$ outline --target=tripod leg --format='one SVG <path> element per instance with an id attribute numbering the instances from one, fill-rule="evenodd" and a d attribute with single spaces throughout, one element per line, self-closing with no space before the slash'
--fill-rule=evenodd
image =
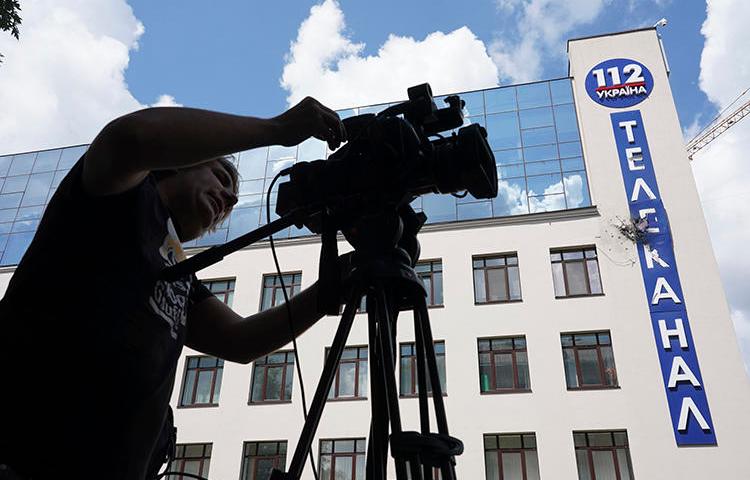
<path id="1" fill-rule="evenodd" d="M 320 421 L 327 397 L 335 378 L 336 371 L 354 320 L 357 307 L 361 300 L 362 294 L 360 289 L 355 289 L 345 308 L 331 348 L 328 355 L 307 417 L 290 465 L 287 478 L 299 479 L 304 468 L 306 454 L 310 451 L 314 436 Z"/>
<path id="2" fill-rule="evenodd" d="M 418 310 L 414 309 L 414 316 L 415 338 L 417 361 L 417 383 L 419 402 L 420 424 L 422 433 L 427 433 L 430 431 L 429 420 L 429 411 L 427 395 L 427 390 L 426 357 L 423 337 L 420 331 L 419 315 Z"/>
<path id="3" fill-rule="evenodd" d="M 384 480 L 387 462 L 388 406 L 384 401 L 386 389 L 384 383 L 381 346 L 378 340 L 379 336 L 380 306 L 376 299 L 378 293 L 370 293 L 367 300 L 368 328 L 370 353 L 369 357 L 371 378 L 371 413 L 370 440 L 368 444 L 366 475 L 366 480 Z"/>
<path id="4" fill-rule="evenodd" d="M 418 333 L 422 338 L 428 370 L 430 377 L 437 424 L 439 433 L 449 435 L 443 396 L 442 387 L 440 383 L 434 346 L 425 299 L 421 297 L 421 301 L 417 305 L 418 322 L 420 327 Z"/>
<path id="5" fill-rule="evenodd" d="M 382 283 L 378 283 L 375 290 L 378 296 L 379 328 L 379 343 L 381 355 L 381 369 L 383 377 L 391 427 L 391 431 L 395 433 L 401 433 L 402 427 L 398 399 L 398 393 L 395 375 L 395 369 L 396 353 L 395 349 L 396 341 L 395 331 L 398 313 L 391 295 L 387 294 L 385 287 Z M 407 479 L 406 463 L 398 459 L 395 463 L 397 479 Z"/>
<path id="6" fill-rule="evenodd" d="M 438 371 L 436 357 L 430 323 L 426 304 L 426 300 L 422 297 L 416 306 L 415 313 L 416 324 L 420 327 L 415 333 L 417 337 L 422 339 L 426 360 L 431 382 L 434 408 L 439 433 L 445 435 L 449 435 L 446 413 L 442 394 L 443 394 Z M 450 458 L 447 464 L 441 465 L 441 473 L 443 480 L 452 480 L 456 478 L 454 458 Z M 426 478 L 432 478 L 427 476 L 433 474 L 425 469 Z"/>

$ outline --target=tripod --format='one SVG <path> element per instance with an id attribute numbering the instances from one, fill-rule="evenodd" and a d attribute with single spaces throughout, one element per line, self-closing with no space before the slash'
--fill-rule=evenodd
<path id="1" fill-rule="evenodd" d="M 463 442 L 449 435 L 426 301 L 426 292 L 413 267 L 419 255 L 419 243 L 416 236 L 427 217 L 422 213 L 417 214 L 407 206 L 400 209 L 386 209 L 377 215 L 370 215 L 345 232 L 345 236 L 355 249 L 352 259 L 353 269 L 345 283 L 348 298 L 288 472 L 272 471 L 271 480 L 299 480 L 304 467 L 305 455 L 309 452 L 348 337 L 355 317 L 357 307 L 366 295 L 371 366 L 372 415 L 367 453 L 366 480 L 385 480 L 390 429 L 390 446 L 398 480 L 433 480 L 433 469 L 439 470 L 442 480 L 455 480 L 455 457 L 463 452 Z M 398 313 L 406 309 L 412 309 L 414 317 L 420 420 L 420 432 L 406 432 L 402 430 L 395 376 L 395 336 Z M 214 264 L 230 253 L 294 224 L 300 224 L 317 209 L 310 207 L 295 210 L 268 224 L 222 245 L 211 248 L 164 270 L 161 278 L 172 280 Z M 431 382 L 437 432 L 430 432 L 427 378 Z M 336 236 L 323 234 L 323 251 L 336 251 Z"/>
<path id="2" fill-rule="evenodd" d="M 366 480 L 385 480 L 390 431 L 390 447 L 398 480 L 433 480 L 433 470 L 439 470 L 443 480 L 455 480 L 455 457 L 464 451 L 460 440 L 449 436 L 446 416 L 426 302 L 426 292 L 412 266 L 419 256 L 419 244 L 415 236 L 427 217 L 408 208 L 398 211 L 387 211 L 360 223 L 345 235 L 355 249 L 352 261 L 353 269 L 345 284 L 348 298 L 288 472 L 274 470 L 270 480 L 299 480 L 317 428 L 355 317 L 357 307 L 366 295 L 371 369 L 371 408 L 372 412 L 366 461 Z M 396 324 L 399 311 L 412 308 L 414 317 L 420 420 L 420 432 L 407 432 L 402 429 L 395 375 L 396 347 Z M 438 432 L 430 432 L 427 378 L 432 386 L 432 396 Z"/>

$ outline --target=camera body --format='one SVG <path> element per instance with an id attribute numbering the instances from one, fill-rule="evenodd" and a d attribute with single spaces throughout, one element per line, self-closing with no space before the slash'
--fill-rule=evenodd
<path id="1" fill-rule="evenodd" d="M 414 200 L 417 196 L 428 193 L 453 194 L 464 190 L 477 198 L 494 198 L 497 194 L 497 175 L 494 157 L 486 139 L 486 130 L 476 123 L 463 127 L 462 100 L 456 95 L 446 98 L 447 107 L 440 109 L 436 107 L 429 84 L 422 84 L 408 89 L 409 100 L 392 106 L 377 114 L 368 114 L 351 117 L 343 120 L 349 141 L 325 160 L 298 163 L 289 169 L 290 180 L 279 185 L 276 213 L 282 216 L 298 208 L 306 208 L 315 212 L 302 223 L 314 233 L 321 233 L 321 217 L 323 213 L 333 220 L 337 229 L 346 230 L 361 218 L 377 214 L 385 209 L 396 210 Z M 440 132 L 456 129 L 448 136 L 441 136 Z"/>

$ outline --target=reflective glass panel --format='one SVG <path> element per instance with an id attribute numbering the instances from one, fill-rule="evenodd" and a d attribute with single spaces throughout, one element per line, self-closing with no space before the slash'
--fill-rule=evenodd
<path id="1" fill-rule="evenodd" d="M 498 173 L 498 179 L 504 179 L 518 177 L 523 177 L 526 171 L 523 164 L 516 164 L 514 165 L 510 165 L 498 167 L 497 171 Z"/>
<path id="2" fill-rule="evenodd" d="M 36 152 L 30 152 L 32 153 L 27 153 L 15 155 L 13 158 L 8 174 L 10 176 L 28 174 L 32 172 L 33 164 L 36 157 Z"/>
<path id="3" fill-rule="evenodd" d="M 8 155 L 4 156 L 0 156 L 0 177 L 6 176 L 10 167 L 11 163 L 12 163 L 13 155 Z"/>
<path id="4" fill-rule="evenodd" d="M 519 109 L 525 109 L 550 105 L 551 101 L 550 100 L 549 87 L 547 82 L 525 84 L 517 87 L 518 103 Z"/>
<path id="5" fill-rule="evenodd" d="M 444 195 L 428 194 L 423 197 L 423 210 L 431 223 L 456 220 L 456 203 L 454 198 L 448 195 Z"/>
<path id="6" fill-rule="evenodd" d="M 39 152 L 36 159 L 32 172 L 35 173 L 41 172 L 54 171 L 56 168 L 62 152 L 59 148 L 58 149 L 50 150 Z"/>
<path id="7" fill-rule="evenodd" d="M 580 142 L 570 142 L 566 143 L 561 143 L 558 146 L 560 158 L 573 157 L 578 157 L 582 156 L 581 146 Z"/>
<path id="8" fill-rule="evenodd" d="M 309 161 L 321 159 L 324 159 L 326 154 L 326 145 L 323 141 L 311 138 L 299 145 L 298 158 L 299 161 Z"/>
<path id="9" fill-rule="evenodd" d="M 529 196 L 542 194 L 546 195 L 559 193 L 563 193 L 563 189 L 561 176 L 558 172 L 554 174 L 552 174 L 533 176 L 529 176 L 527 180 L 528 184 L 528 192 Z"/>
<path id="10" fill-rule="evenodd" d="M 16 208 L 20 205 L 23 194 L 21 193 L 12 193 L 10 194 L 0 194 L 0 209 Z"/>
<path id="11" fill-rule="evenodd" d="M 549 126 L 553 125 L 553 120 L 552 109 L 548 107 L 541 108 L 537 108 L 526 110 L 522 110 L 519 112 L 520 120 L 520 125 L 522 129 L 525 129 Z"/>
<path id="12" fill-rule="evenodd" d="M 280 159 L 295 158 L 297 154 L 297 146 L 292 146 L 290 147 L 278 145 L 273 145 L 269 147 L 268 161 L 275 161 Z"/>
<path id="13" fill-rule="evenodd" d="M 514 164 L 523 162 L 523 158 L 522 153 L 520 149 L 513 149 L 509 150 L 505 150 L 497 151 L 493 152 L 495 159 L 497 165 L 503 165 Z"/>
<path id="14" fill-rule="evenodd" d="M 490 145 L 493 150 L 516 148 L 521 146 L 520 134 L 518 124 L 518 117 L 515 111 L 507 113 L 500 113 L 487 116 L 487 139 Z"/>
<path id="15" fill-rule="evenodd" d="M 54 172 L 46 172 L 48 173 L 33 174 L 30 178 L 29 182 L 26 188 L 26 192 L 22 201 L 21 206 L 27 206 L 44 204 L 47 198 L 48 193 L 54 176 Z"/>
<path id="16" fill-rule="evenodd" d="M 64 148 L 61 155 L 60 159 L 58 163 L 58 169 L 70 169 L 80 158 L 86 151 L 89 145 L 80 146 Z"/>
<path id="17" fill-rule="evenodd" d="M 264 177 L 268 152 L 268 148 L 258 148 L 253 150 L 244 151 L 239 154 L 239 172 L 242 179 L 247 180 Z"/>
<path id="18" fill-rule="evenodd" d="M 259 224 L 260 208 L 256 207 L 254 208 L 247 208 L 235 209 L 230 215 L 229 236 L 230 240 L 257 228 Z"/>
<path id="19" fill-rule="evenodd" d="M 566 208 L 565 199 L 564 195 L 560 194 L 552 194 L 550 195 L 546 195 L 529 197 L 529 209 L 531 213 L 546 212 L 562 210 Z"/>
<path id="20" fill-rule="evenodd" d="M 560 173 L 560 164 L 558 160 L 549 160 L 551 161 L 532 162 L 526 163 L 525 170 L 527 175 L 531 176 L 534 175 L 554 173 Z"/>
<path id="21" fill-rule="evenodd" d="M 528 206 L 526 188 L 526 181 L 524 177 L 509 179 L 502 179 L 498 180 L 498 194 L 496 198 L 492 200 L 494 213 L 495 216 L 519 215 L 528 213 Z"/>
<path id="22" fill-rule="evenodd" d="M 464 115 L 467 116 L 481 115 L 485 113 L 484 106 L 484 92 L 478 91 L 479 92 L 464 93 L 460 94 L 461 99 L 465 101 L 464 111 Z M 444 102 L 437 103 L 436 101 L 437 107 L 442 108 L 446 106 Z"/>
<path id="23" fill-rule="evenodd" d="M 571 158 L 562 158 L 561 163 L 563 172 L 567 172 L 572 171 L 581 170 L 585 169 L 584 164 L 582 157 L 575 157 Z"/>
<path id="24" fill-rule="evenodd" d="M 457 211 L 458 219 L 461 220 L 475 219 L 492 217 L 492 204 L 489 200 L 484 202 L 457 205 Z"/>
<path id="25" fill-rule="evenodd" d="M 564 105 L 558 105 L 554 107 L 555 124 L 559 143 L 560 142 L 576 141 L 579 139 L 579 135 L 575 110 L 573 104 L 568 104 Z"/>
<path id="26" fill-rule="evenodd" d="M 485 91 L 485 97 L 486 111 L 488 114 L 493 113 L 509 111 L 517 109 L 516 96 L 516 89 L 512 87 L 506 88 L 499 88 Z"/>
<path id="27" fill-rule="evenodd" d="M 525 162 L 534 162 L 554 159 L 558 158 L 558 151 L 556 145 L 547 145 L 543 146 L 539 146 L 524 148 L 523 153 Z"/>
<path id="28" fill-rule="evenodd" d="M 552 96 L 552 104 L 569 103 L 573 102 L 572 84 L 570 79 L 561 79 L 559 80 L 551 81 L 549 84 Z"/>
<path id="29" fill-rule="evenodd" d="M 21 175 L 17 176 L 7 177 L 2 188 L 1 193 L 10 193 L 23 192 L 27 186 L 30 176 L 28 175 Z"/>
<path id="30" fill-rule="evenodd" d="M 587 206 L 591 205 L 591 203 L 585 171 L 580 171 L 578 172 L 570 172 L 565 174 L 564 181 L 565 190 L 568 208 L 574 208 Z"/>
<path id="31" fill-rule="evenodd" d="M 550 127 L 545 127 L 522 130 L 522 140 L 524 146 L 530 146 L 548 144 L 553 144 L 556 140 L 556 135 L 554 127 L 548 126 Z"/>

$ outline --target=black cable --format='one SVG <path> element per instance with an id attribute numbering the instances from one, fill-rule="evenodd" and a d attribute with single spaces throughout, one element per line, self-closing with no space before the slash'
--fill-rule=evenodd
<path id="1" fill-rule="evenodd" d="M 303 417 L 306 422 L 308 413 L 300 362 L 298 352 L 296 338 L 294 331 L 291 308 L 276 252 L 272 234 L 268 236 L 273 258 L 282 288 L 288 317 L 290 333 L 292 337 L 293 349 L 297 373 L 299 378 L 300 388 L 303 410 Z M 266 208 L 267 223 L 271 223 L 270 214 L 270 202 L 273 185 L 283 175 L 287 174 L 289 169 L 284 169 L 274 177 L 267 191 Z M 315 480 L 318 480 L 318 475 L 311 447 L 308 452 Z"/>

